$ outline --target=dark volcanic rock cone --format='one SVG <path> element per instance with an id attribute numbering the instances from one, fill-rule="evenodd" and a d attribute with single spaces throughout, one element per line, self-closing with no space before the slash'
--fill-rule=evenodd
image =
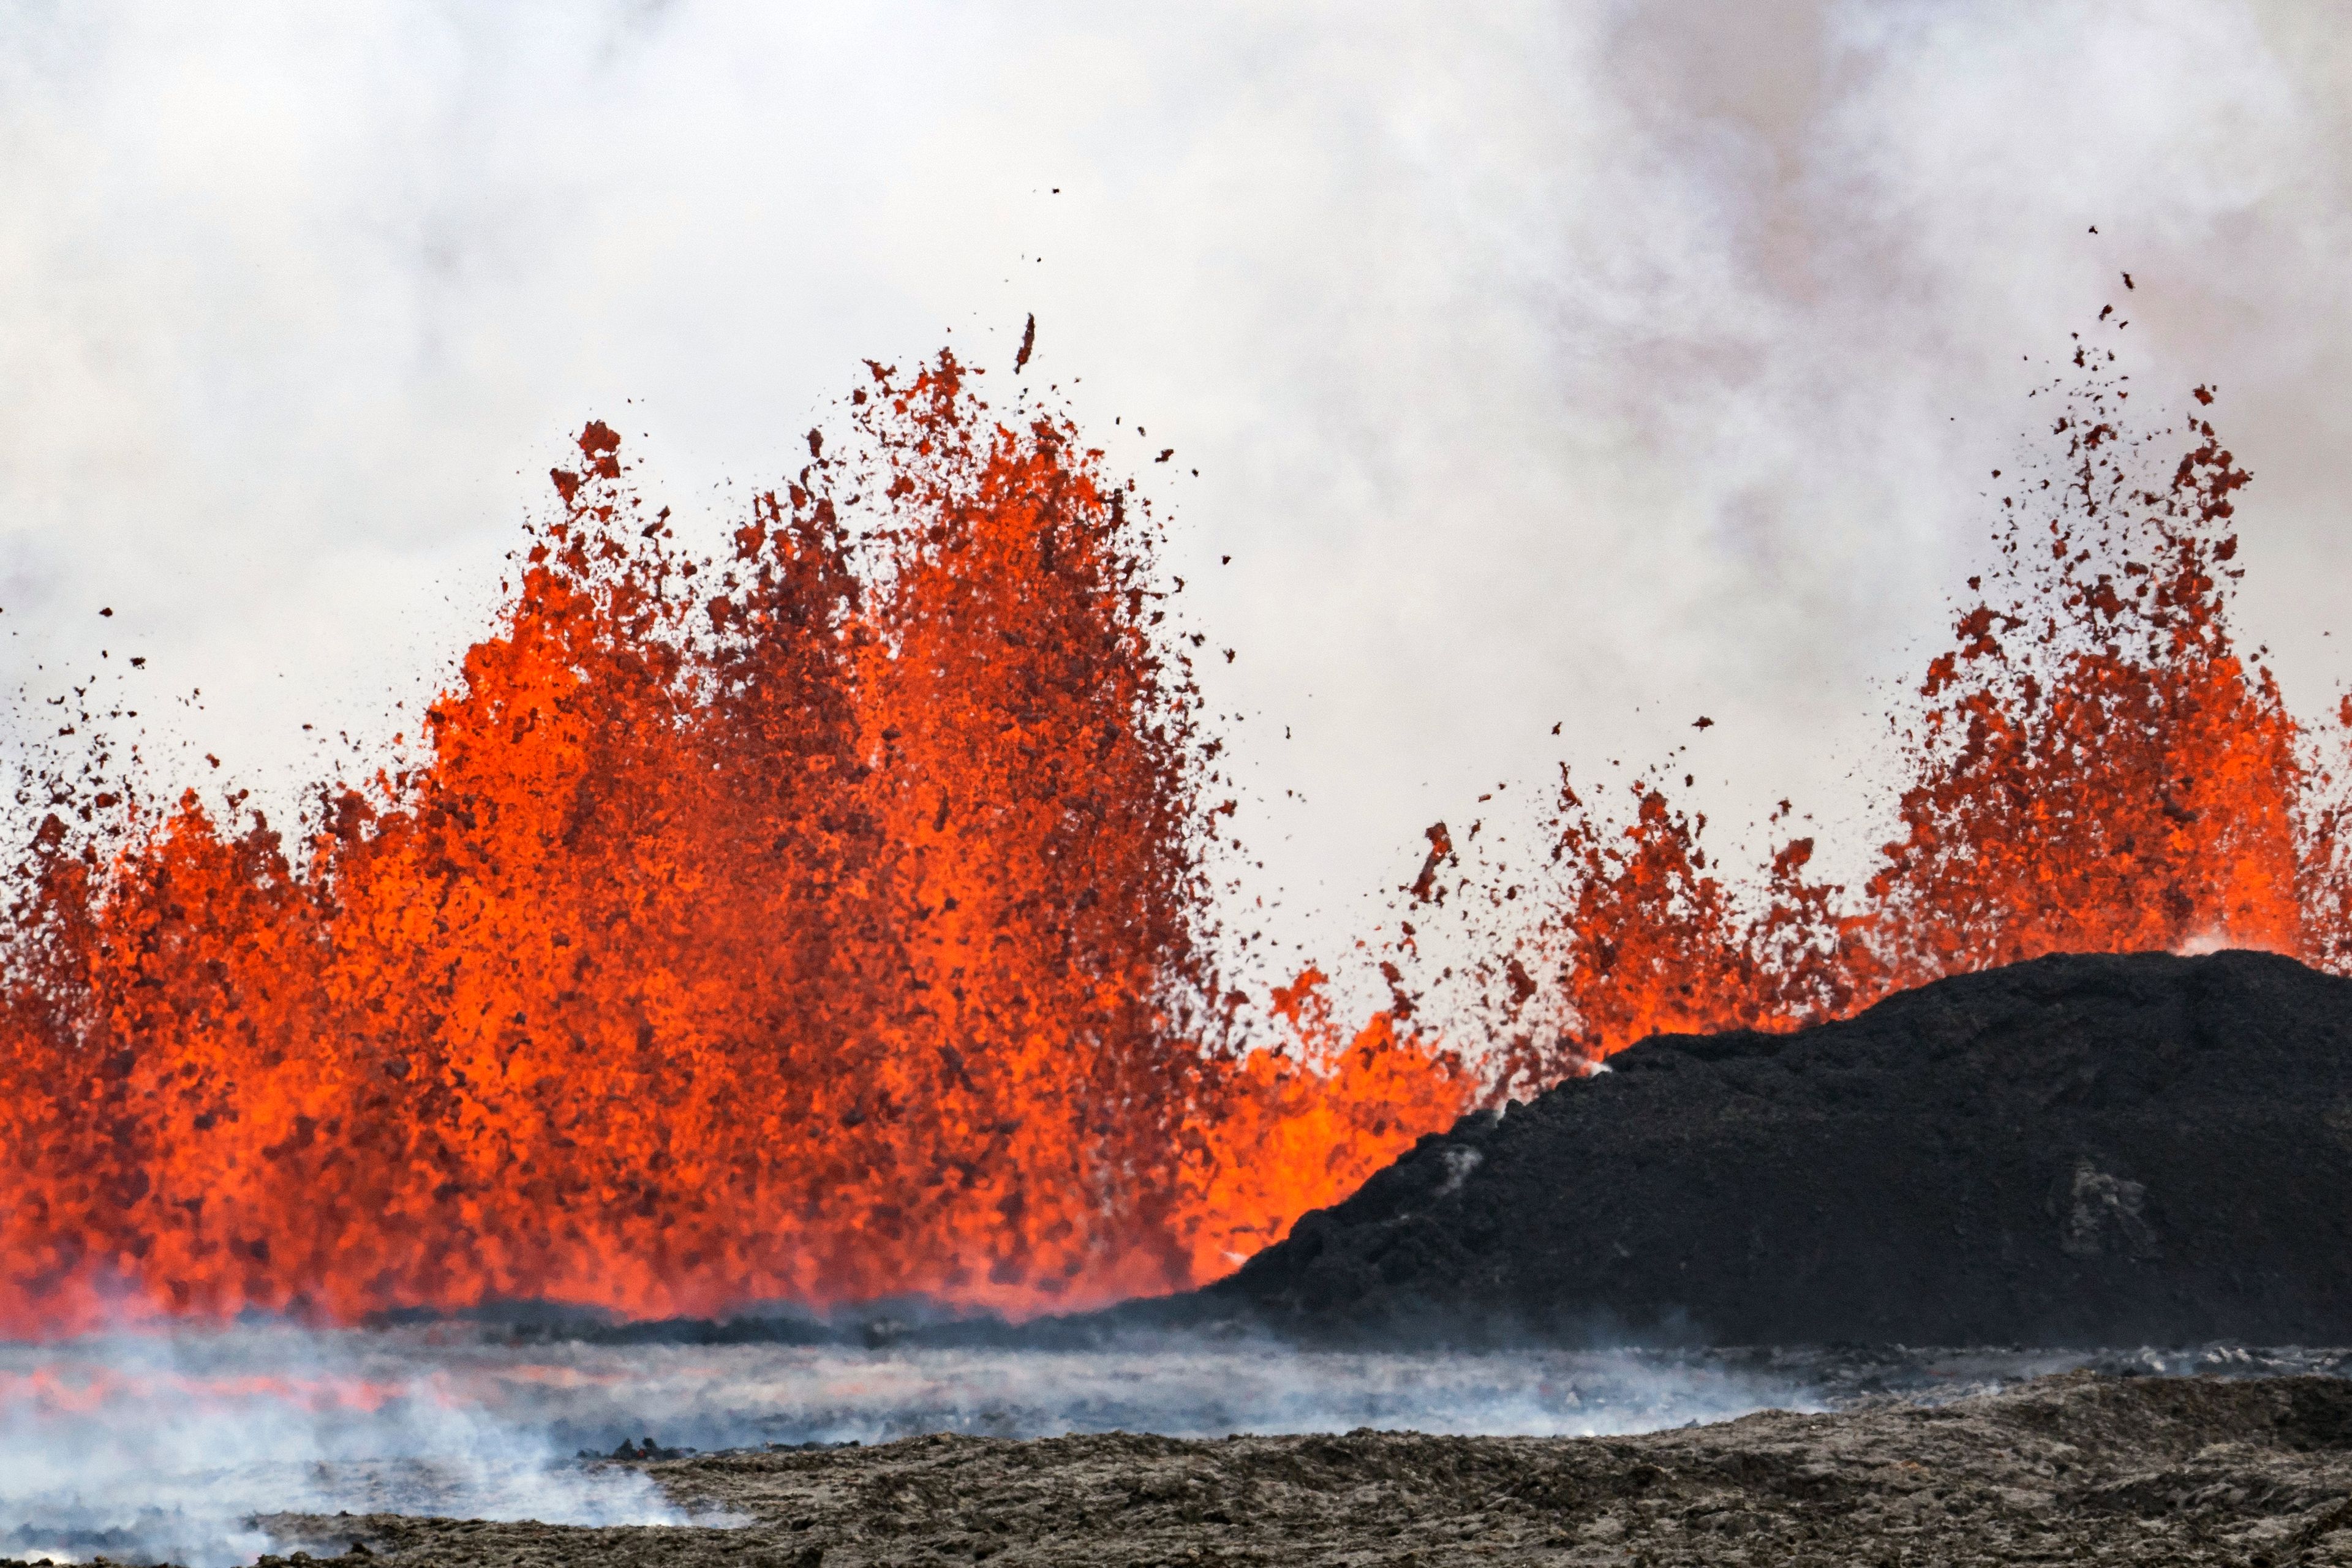
<path id="1" fill-rule="evenodd" d="M 2352 1343 L 2352 984 L 2276 956 L 2231 951 L 2209 956 L 2059 956 L 1941 982 L 1889 999 L 1857 1017 L 1794 1033 L 1657 1037 L 1617 1055 L 1604 1071 L 1427 1139 L 1339 1205 L 1306 1215 L 1292 1235 L 1191 1303 L 1310 1338 L 1468 1337 L 1768 1342 L 2040 1343 Z"/>

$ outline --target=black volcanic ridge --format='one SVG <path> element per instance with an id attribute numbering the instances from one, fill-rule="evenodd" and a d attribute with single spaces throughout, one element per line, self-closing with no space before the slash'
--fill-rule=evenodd
<path id="1" fill-rule="evenodd" d="M 2094 1345 L 2352 1342 L 2352 984 L 2274 955 L 2226 951 L 2207 956 L 2057 956 L 1939 982 L 1891 997 L 1854 1018 L 1790 1033 L 1655 1037 L 1618 1054 L 1604 1070 L 1427 1138 L 1340 1205 L 1313 1213 L 1230 1279 L 1169 1307 L 1179 1319 L 1229 1318 L 1308 1341 L 1429 1339 L 1828 1343 Z"/>

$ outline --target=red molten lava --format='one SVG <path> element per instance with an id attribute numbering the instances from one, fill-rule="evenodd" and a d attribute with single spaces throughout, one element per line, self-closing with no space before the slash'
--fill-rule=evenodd
<path id="1" fill-rule="evenodd" d="M 2352 957 L 2352 880 L 2342 865 L 2336 783 L 2285 708 L 2273 678 L 2238 652 L 2230 627 L 2233 497 L 2249 479 L 2200 414 L 2187 422 L 2185 449 L 2129 433 L 2120 415 L 2129 391 L 2079 356 L 2091 379 L 2060 389 L 2052 460 L 2010 478 L 2000 500 L 1999 568 L 1970 582 L 1951 648 L 1932 659 L 1903 730 L 1897 826 L 1860 893 L 1807 880 L 1812 839 L 1786 840 L 1759 872 L 1727 879 L 1701 846 L 1705 821 L 1675 809 L 1660 785 L 1636 784 L 1631 822 L 1612 826 L 1564 783 L 1551 824 L 1552 863 L 1531 876 L 1496 875 L 1544 911 L 1530 927 L 1496 933 L 1481 976 L 1502 1048 L 1497 1081 L 1506 1088 L 1551 1081 L 1651 1033 L 1794 1026 L 1851 1013 L 1901 986 L 2052 952 L 2256 947 L 2341 970 Z M 1457 882 L 1474 910 L 1503 907 L 1501 892 Z"/>
<path id="2" fill-rule="evenodd" d="M 819 433 L 794 483 L 759 499 L 723 561 L 691 560 L 632 493 L 610 428 L 589 425 L 556 521 L 535 530 L 516 597 L 429 715 L 425 764 L 323 792 L 315 832 L 289 846 L 260 816 L 217 816 L 192 793 L 161 814 L 112 788 L 78 804 L 113 835 L 43 822 L 12 932 L 0 1101 L 0 1330 L 55 1333 L 112 1317 L 287 1309 L 348 1321 L 383 1309 L 534 1297 L 652 1316 L 908 1295 L 1025 1313 L 1183 1287 L 1218 1274 L 1461 1111 L 1472 1088 L 1447 1058 L 1381 1020 L 1346 1039 L 1314 1004 L 1315 975 L 1282 999 L 1297 1049 L 1282 1057 L 1234 1049 L 1206 956 L 1204 742 L 1188 667 L 1165 646 L 1150 524 L 1068 423 L 1026 410 L 1000 422 L 949 356 L 908 381 L 881 369 L 854 395 L 849 457 L 827 456 Z"/>
<path id="3" fill-rule="evenodd" d="M 2054 397 L 2053 458 L 2006 481 L 1998 550 L 1903 715 L 1888 837 L 1857 890 L 1811 880 L 1812 839 L 1787 839 L 1752 874 L 1727 876 L 1658 780 L 1614 823 L 1562 783 L 1547 866 L 1477 879 L 1442 825 L 1409 894 L 1478 922 L 1486 1008 L 1449 1021 L 1483 1057 L 1476 1079 L 1407 1024 L 1435 1010 L 1391 963 L 1391 1012 L 1343 1027 L 1311 969 L 1273 997 L 1284 1048 L 1246 1050 L 1210 957 L 1216 743 L 1163 612 L 1150 520 L 1069 423 L 1026 407 L 996 416 L 946 356 L 909 380 L 881 369 L 853 396 L 845 455 L 810 434 L 808 465 L 744 518 L 724 559 L 693 558 L 633 493 L 612 430 L 591 424 L 499 624 L 430 713 L 421 764 L 328 790 L 296 844 L 230 799 L 158 809 L 110 774 L 102 742 L 60 771 L 20 879 L 0 1023 L 0 1331 L 49 1334 L 117 1317 L 287 1309 L 331 1319 L 530 1297 L 646 1316 L 913 1296 L 1024 1314 L 1191 1285 L 1221 1274 L 1482 1097 L 1549 1082 L 1654 1031 L 1793 1025 L 1851 1012 L 1900 985 L 2047 952 L 2251 944 L 2338 968 L 2352 963 L 2352 897 L 2334 779 L 2230 626 L 2233 498 L 2247 479 L 2199 412 L 2181 448 L 2128 432 L 2119 377 Z"/>

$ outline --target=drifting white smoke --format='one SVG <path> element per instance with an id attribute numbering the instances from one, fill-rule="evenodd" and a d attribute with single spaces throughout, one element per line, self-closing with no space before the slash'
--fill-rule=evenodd
<path id="1" fill-rule="evenodd" d="M 670 1448 L 879 1441 L 940 1431 L 1013 1437 L 1123 1429 L 1192 1436 L 1388 1428 L 1538 1436 L 1605 1435 L 1727 1418 L 1765 1406 L 1818 1408 L 1790 1377 L 1707 1359 L 1641 1358 L 1616 1352 L 1307 1353 L 1260 1344 L 1157 1340 L 1083 1352 L 822 1346 L 517 1343 L 498 1331 L 452 1325 L 383 1331 L 318 1331 L 268 1326 L 0 1347 L 0 1556 L 177 1563 L 222 1568 L 274 1549 L 267 1516 L 401 1513 L 585 1525 L 726 1523 L 687 1517 L 637 1469 L 581 1458 L 649 1439 Z"/>
<path id="2" fill-rule="evenodd" d="M 1247 923 L 1339 954 L 1377 921 L 1360 903 L 1411 877 L 1423 827 L 1496 787 L 1543 795 L 1563 757 L 1591 779 L 1690 742 L 1695 803 L 1731 831 L 1785 795 L 1829 820 L 1868 803 L 1883 684 L 1906 684 L 1987 542 L 1983 479 L 2032 427 L 2022 396 L 2087 319 L 2115 303 L 2152 403 L 2218 382 L 2222 426 L 2252 471 L 2244 620 L 2297 701 L 2322 706 L 2352 661 L 2335 627 L 2352 542 L 2336 520 L 2352 432 L 2352 299 L 2339 284 L 2352 223 L 2352 31 L 2310 0 L 1778 0 L 1489 5 L 1082 6 L 1057 0 L 792 7 L 725 0 L 201 6 L 13 5 L 0 30 L 0 680 L 32 691 L 22 742 L 53 732 L 37 700 L 121 668 L 164 797 L 235 780 L 280 819 L 331 769 L 365 777 L 489 616 L 518 517 L 587 416 L 614 420 L 681 523 L 721 541 L 744 504 L 705 487 L 775 483 L 802 430 L 877 357 L 904 363 L 947 342 L 1001 374 L 1034 310 L 1042 377 L 1074 395 L 1087 432 L 1175 511 L 1183 604 L 1236 659 L 1203 661 L 1253 849 Z"/>
<path id="3" fill-rule="evenodd" d="M 475 1367 L 436 1364 L 425 1340 L 250 1328 L 207 1333 L 108 1336 L 65 1344 L 0 1346 L 0 1554 L 71 1562 L 101 1555 L 116 1561 L 171 1561 L 202 1568 L 247 1562 L 271 1545 L 254 1516 L 274 1512 L 396 1512 L 582 1524 L 678 1524 L 687 1521 L 639 1472 L 591 1473 L 560 1462 L 545 1434 L 510 1421 L 483 1393 Z"/>
<path id="4" fill-rule="evenodd" d="M 878 1442 L 942 1432 L 1013 1438 L 1126 1430 L 1191 1438 L 1377 1429 L 1538 1436 L 1611 1436 L 1729 1419 L 1763 1408 L 1816 1411 L 1892 1398 L 1939 1402 L 2071 1367 L 2233 1375 L 2345 1372 L 2347 1352 L 1834 1351 L 1812 1350 L 1307 1352 L 1259 1342 L 1145 1334 L 1088 1350 L 535 1342 L 509 1329 L 454 1323 L 401 1330 L 317 1331 L 272 1325 L 0 1347 L 0 1557 L 176 1563 L 221 1568 L 299 1544 L 316 1552 L 367 1539 L 367 1514 L 395 1513 L 580 1525 L 731 1525 L 740 1521 L 682 1511 L 637 1468 L 600 1457 L 652 1441 L 666 1450 Z"/>

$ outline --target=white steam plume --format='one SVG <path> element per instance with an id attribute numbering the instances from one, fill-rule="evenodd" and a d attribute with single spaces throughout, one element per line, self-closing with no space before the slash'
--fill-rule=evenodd
<path id="1" fill-rule="evenodd" d="M 1985 539 L 1979 478 L 2012 456 L 2035 366 L 2105 302 L 2125 306 L 2147 403 L 2218 382 L 2218 416 L 2257 480 L 2246 513 L 2246 616 L 2299 705 L 2324 710 L 2352 655 L 2331 628 L 2352 542 L 2334 520 L 2351 447 L 2352 300 L 2338 285 L 2352 216 L 2352 35 L 2305 0 L 2054 0 L 2039 5 L 1811 0 L 1371 5 L 771 6 L 744 1 L 186 6 L 19 5 L 0 33 L 0 648 L 37 696 L 140 654 L 131 689 L 171 773 L 257 784 L 283 805 L 347 730 L 369 760 L 484 622 L 518 516 L 583 418 L 614 420 L 688 517 L 713 481 L 772 481 L 814 414 L 872 354 L 903 363 L 944 340 L 1001 365 L 1034 310 L 1045 376 L 1178 511 L 1188 605 L 1239 658 L 1207 668 L 1214 705 L 1247 716 L 1228 755 L 1270 808 L 1248 833 L 1287 897 L 1270 923 L 1330 955 L 1364 932 L 1364 896 L 1410 879 L 1422 827 L 1507 778 L 1538 788 L 1562 754 L 1592 773 L 1691 738 L 1700 805 L 1735 826 L 1787 795 L 1828 818 L 1862 810 L 1883 683 L 1909 678 Z"/>

